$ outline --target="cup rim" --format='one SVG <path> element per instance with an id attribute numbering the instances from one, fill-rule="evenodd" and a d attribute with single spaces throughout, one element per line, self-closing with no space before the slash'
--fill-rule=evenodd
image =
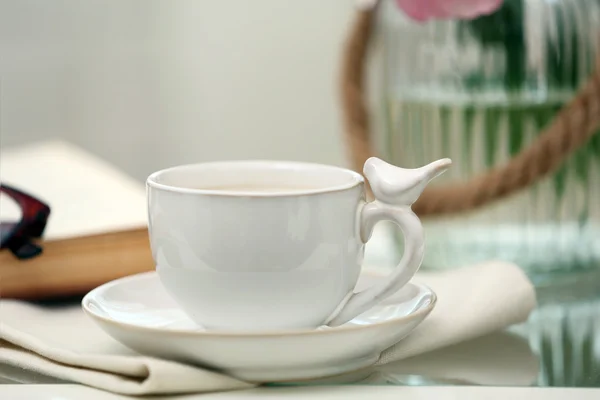
<path id="1" fill-rule="evenodd" d="M 254 160 L 243 160 L 217 161 L 183 164 L 165 168 L 154 172 L 147 177 L 146 182 L 146 186 L 156 189 L 171 192 L 185 194 L 222 197 L 243 197 L 266 198 L 291 197 L 307 196 L 337 192 L 351 189 L 364 183 L 364 178 L 361 174 L 349 169 L 332 165 L 319 163 L 295 161 L 268 160 L 262 159 Z M 211 189 L 189 188 L 159 182 L 158 179 L 165 174 L 193 169 L 216 167 L 224 167 L 229 165 L 239 168 L 244 166 L 249 167 L 266 167 L 295 170 L 325 170 L 338 172 L 346 174 L 349 178 L 347 182 L 337 184 L 319 188 L 301 190 L 274 192 L 236 191 L 224 191 Z"/>

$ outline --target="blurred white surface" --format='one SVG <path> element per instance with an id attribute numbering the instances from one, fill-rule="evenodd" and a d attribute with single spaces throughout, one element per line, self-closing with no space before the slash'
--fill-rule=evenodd
<path id="1" fill-rule="evenodd" d="M 174 164 L 222 159 L 255 158 L 286 159 L 345 164 L 336 88 L 339 55 L 354 3 L 346 0 L 260 1 L 232 0 L 124 0 L 18 0 L 0 0 L 0 145 L 4 146 L 48 138 L 65 138 L 98 154 L 138 179 L 143 179 L 154 170 Z"/>
<path id="2" fill-rule="evenodd" d="M 332 400 L 371 399 L 376 398 L 384 400 L 391 399 L 415 400 L 432 399 L 445 400 L 470 399 L 504 400 L 509 398 L 515 400 L 560 400 L 574 398 L 581 400 L 597 400 L 600 393 L 599 389 L 575 389 L 499 388 L 465 387 L 409 387 L 387 386 L 327 386 L 323 387 L 259 388 L 246 391 L 237 391 L 229 392 L 180 396 L 151 397 L 155 400 L 177 399 L 182 400 L 251 399 L 315 399 Z M 88 400 L 123 400 L 132 398 L 115 395 L 76 385 L 8 385 L 0 388 L 0 394 L 1 398 L 36 400 L 78 400 L 84 398 Z"/>

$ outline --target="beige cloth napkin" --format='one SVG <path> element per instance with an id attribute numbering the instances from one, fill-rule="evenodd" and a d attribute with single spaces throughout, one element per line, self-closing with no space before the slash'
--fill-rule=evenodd
<path id="1" fill-rule="evenodd" d="M 4 300 L 0 303 L 0 363 L 31 370 L 35 372 L 117 393 L 133 395 L 221 391 L 247 388 L 252 385 L 212 371 L 139 355 L 119 344 L 97 327 L 78 307 L 51 307 L 34 305 L 20 301 Z M 490 262 L 444 273 L 421 274 L 414 279 L 429 285 L 438 295 L 438 304 L 428 318 L 407 338 L 384 352 L 378 364 L 382 365 L 478 337 L 526 320 L 535 305 L 535 290 L 517 266 L 498 262 Z"/>

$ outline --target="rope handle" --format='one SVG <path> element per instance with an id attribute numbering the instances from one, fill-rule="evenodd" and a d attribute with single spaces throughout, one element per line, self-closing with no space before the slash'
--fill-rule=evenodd
<path id="1" fill-rule="evenodd" d="M 550 125 L 544 129 L 536 140 L 505 164 L 486 171 L 466 182 L 458 182 L 448 185 L 427 187 L 413 207 L 414 212 L 420 216 L 437 216 L 470 211 L 506 197 L 535 183 L 558 169 L 568 157 L 585 144 L 597 132 L 600 125 L 600 53 L 596 61 L 596 68 L 587 82 L 572 100 L 561 109 Z M 374 14 L 377 7 L 364 7 L 358 11 L 350 31 L 342 54 L 341 87 L 341 101 L 344 130 L 352 165 L 355 170 L 360 171 L 368 157 L 377 156 L 370 139 L 369 118 L 366 101 L 365 78 L 367 53 L 375 22 Z"/>

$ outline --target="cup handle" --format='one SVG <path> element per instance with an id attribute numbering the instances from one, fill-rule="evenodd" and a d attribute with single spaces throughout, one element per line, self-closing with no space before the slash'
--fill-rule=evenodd
<path id="1" fill-rule="evenodd" d="M 324 324 L 332 327 L 341 325 L 361 314 L 391 295 L 407 284 L 421 266 L 424 252 L 424 235 L 421 221 L 411 208 L 429 182 L 447 170 L 451 164 L 451 159 L 442 159 L 417 169 L 404 169 L 389 164 L 377 158 L 372 157 L 365 162 L 364 173 L 370 184 L 375 200 L 369 203 L 364 203 L 359 213 L 360 223 L 360 238 L 363 243 L 367 243 L 371 236 L 376 223 L 385 220 L 393 221 L 401 230 L 404 236 L 404 252 L 398 265 L 385 281 L 357 293 L 353 292 L 348 294 Z"/>

